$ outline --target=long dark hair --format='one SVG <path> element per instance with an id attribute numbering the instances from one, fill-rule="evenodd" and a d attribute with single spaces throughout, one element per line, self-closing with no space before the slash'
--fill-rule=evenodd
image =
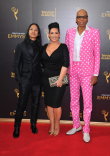
<path id="1" fill-rule="evenodd" d="M 32 25 L 36 25 L 38 29 L 38 35 L 36 39 L 36 41 L 40 49 L 41 49 L 41 34 L 40 29 L 38 25 L 39 24 L 33 23 L 31 24 L 30 24 L 27 30 L 27 32 L 25 38 L 23 42 L 27 45 L 29 44 L 29 38 L 30 40 L 29 34 L 29 30 Z"/>

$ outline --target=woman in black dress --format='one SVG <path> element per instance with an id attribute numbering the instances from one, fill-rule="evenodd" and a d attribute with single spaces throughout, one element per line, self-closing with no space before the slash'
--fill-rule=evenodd
<path id="1" fill-rule="evenodd" d="M 61 115 L 61 102 L 64 92 L 66 88 L 66 85 L 62 85 L 62 81 L 67 71 L 67 69 L 69 65 L 69 54 L 68 49 L 66 45 L 59 42 L 60 33 L 59 28 L 59 24 L 55 22 L 56 23 L 53 23 L 49 24 L 48 29 L 49 27 L 49 37 L 52 43 L 44 45 L 42 54 L 41 59 L 42 57 L 44 67 L 43 80 L 44 93 L 45 99 L 45 103 L 47 106 L 47 108 L 50 120 L 50 126 L 49 135 L 55 134 L 53 135 L 55 136 L 59 134 L 59 129 L 60 127 L 59 122 Z M 56 82 L 55 81 L 56 85 L 55 87 L 50 87 L 49 81 L 48 79 L 49 77 L 53 77 L 55 76 L 59 76 L 59 78 Z"/>

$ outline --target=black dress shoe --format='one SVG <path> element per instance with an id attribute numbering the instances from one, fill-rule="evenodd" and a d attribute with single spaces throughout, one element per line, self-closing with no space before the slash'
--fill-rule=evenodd
<path id="1" fill-rule="evenodd" d="M 19 129 L 19 127 L 15 127 L 15 129 L 13 133 L 13 137 L 16 138 L 20 137 L 19 136 L 20 127 Z"/>
<path id="2" fill-rule="evenodd" d="M 37 127 L 35 126 L 37 125 L 31 125 L 32 133 L 36 134 L 38 131 Z"/>

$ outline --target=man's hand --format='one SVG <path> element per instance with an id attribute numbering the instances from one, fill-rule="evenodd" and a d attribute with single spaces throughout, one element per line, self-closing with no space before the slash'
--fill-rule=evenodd
<path id="1" fill-rule="evenodd" d="M 97 76 L 92 76 L 91 81 L 91 86 L 97 83 Z"/>

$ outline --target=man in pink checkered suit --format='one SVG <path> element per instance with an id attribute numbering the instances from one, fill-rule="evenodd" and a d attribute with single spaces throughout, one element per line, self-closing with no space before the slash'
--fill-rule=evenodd
<path id="1" fill-rule="evenodd" d="M 70 108 L 72 113 L 73 119 L 73 128 L 65 134 L 70 135 L 74 134 L 82 129 L 80 122 L 79 114 L 80 110 L 79 102 L 80 92 L 80 85 L 81 87 L 83 96 L 84 110 L 84 122 L 85 124 L 83 128 L 83 139 L 86 143 L 90 141 L 90 137 L 89 133 L 90 129 L 89 127 L 91 115 L 92 107 L 92 93 L 93 85 L 97 82 L 97 78 L 99 74 L 100 62 L 100 34 L 98 29 L 93 28 L 89 27 L 86 25 L 88 21 L 88 16 L 87 12 L 83 9 L 82 9 L 77 12 L 77 13 L 76 19 L 77 27 L 73 28 L 67 30 L 65 42 L 68 47 L 70 58 L 70 65 L 68 69 L 69 78 L 70 82 L 70 89 L 71 99 Z"/>

